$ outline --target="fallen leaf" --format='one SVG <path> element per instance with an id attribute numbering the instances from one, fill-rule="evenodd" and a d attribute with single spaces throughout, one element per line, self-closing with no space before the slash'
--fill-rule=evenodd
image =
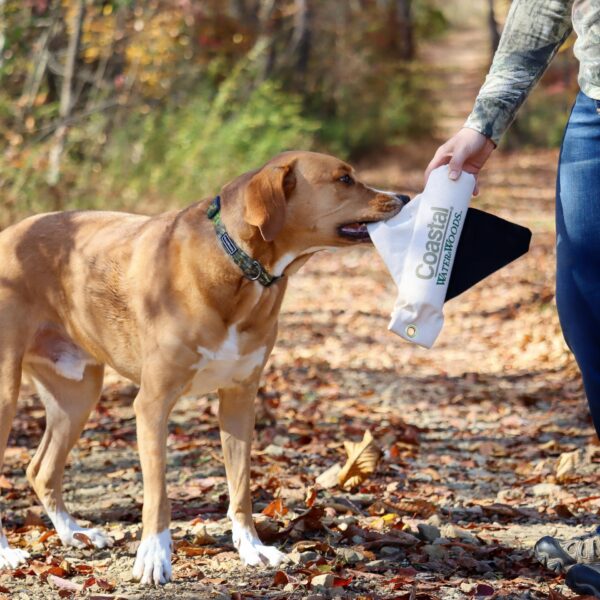
<path id="1" fill-rule="evenodd" d="M 74 538 L 83 543 L 88 548 L 94 548 L 94 546 L 89 537 L 83 533 L 79 532 L 73 535 Z"/>
<path id="2" fill-rule="evenodd" d="M 103 579 L 96 579 L 96 585 L 102 589 L 103 590 L 108 591 L 112 591 L 115 589 L 116 585 L 113 583 Z"/>
<path id="3" fill-rule="evenodd" d="M 485 584 L 478 584 L 475 591 L 475 595 L 478 596 L 491 596 L 493 595 L 495 591 L 493 587 L 489 585 Z"/>
<path id="4" fill-rule="evenodd" d="M 38 540 L 38 542 L 43 543 L 49 539 L 51 537 L 56 535 L 56 530 L 52 529 L 48 530 L 42 534 Z"/>
<path id="5" fill-rule="evenodd" d="M 556 473 L 557 481 L 562 482 L 570 476 L 574 474 L 577 468 L 581 464 L 582 454 L 580 450 L 574 450 L 576 451 L 562 453 L 557 460 Z"/>
<path id="6" fill-rule="evenodd" d="M 317 485 L 324 489 L 329 489 L 334 487 L 338 485 L 338 476 L 342 469 L 341 465 L 336 463 L 323 472 L 317 477 L 315 481 Z"/>
<path id="7" fill-rule="evenodd" d="M 344 441 L 344 446 L 348 456 L 348 460 L 338 475 L 338 483 L 347 490 L 357 486 L 363 482 L 368 476 L 374 472 L 381 455 L 381 451 L 375 442 L 369 430 L 367 430 L 361 442 L 356 442 Z"/>
<path id="8" fill-rule="evenodd" d="M 574 516 L 573 514 L 568 507 L 564 504 L 559 504 L 554 506 L 554 510 L 558 516 L 564 519 L 572 518 Z"/>
<path id="9" fill-rule="evenodd" d="M 273 584 L 277 586 L 287 585 L 285 584 L 289 583 L 289 579 L 288 575 L 284 572 L 280 570 L 278 571 L 277 571 L 274 577 Z"/>
<path id="10" fill-rule="evenodd" d="M 206 531 L 206 526 L 202 524 L 197 524 L 192 530 L 193 537 L 192 544 L 196 546 L 210 545 L 216 543 L 217 540 L 211 535 Z"/>
<path id="11" fill-rule="evenodd" d="M 40 515 L 30 510 L 27 513 L 24 524 L 24 527 L 38 527 L 42 528 L 47 529 L 45 524 Z"/>
<path id="12" fill-rule="evenodd" d="M 414 517 L 418 516 L 423 518 L 427 518 L 437 512 L 438 510 L 437 506 L 431 502 L 420 498 L 412 499 L 409 498 L 401 500 L 400 502 L 394 504 L 394 508 L 400 512 L 408 514 Z"/>
<path id="13" fill-rule="evenodd" d="M 275 498 L 268 506 L 263 509 L 262 514 L 272 518 L 276 518 L 284 515 L 288 513 L 288 509 L 284 505 L 282 498 Z"/>
<path id="14" fill-rule="evenodd" d="M 48 577 L 48 581 L 60 589 L 74 592 L 78 592 L 83 590 L 83 585 L 64 579 L 55 575 L 50 574 Z"/>

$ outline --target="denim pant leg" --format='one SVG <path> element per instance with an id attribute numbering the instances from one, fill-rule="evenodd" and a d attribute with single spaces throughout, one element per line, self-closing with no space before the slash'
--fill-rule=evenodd
<path id="1" fill-rule="evenodd" d="M 582 374 L 584 385 L 596 431 L 600 437 L 600 112 L 600 101 L 594 100 L 580 92 L 567 125 L 561 149 L 557 182 L 556 221 L 557 237 L 557 303 L 560 320 L 565 339 L 574 354 Z"/>

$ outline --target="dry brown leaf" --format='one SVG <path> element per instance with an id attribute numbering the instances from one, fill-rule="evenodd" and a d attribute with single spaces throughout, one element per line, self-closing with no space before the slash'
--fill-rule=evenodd
<path id="1" fill-rule="evenodd" d="M 345 449 L 348 455 L 348 460 L 338 475 L 338 481 L 340 485 L 346 489 L 350 489 L 360 484 L 371 474 L 375 471 L 378 462 L 381 456 L 381 451 L 375 442 L 370 431 L 367 429 L 361 442 L 356 442 L 344 441 Z"/>
<path id="2" fill-rule="evenodd" d="M 580 450 L 574 450 L 576 451 L 562 453 L 558 459 L 556 469 L 556 477 L 559 482 L 564 480 L 575 474 L 577 467 L 582 463 L 582 454 Z"/>
<path id="3" fill-rule="evenodd" d="M 310 488 L 307 492 L 306 496 L 305 501 L 306 506 L 309 508 L 313 506 L 317 498 L 317 492 L 315 488 Z"/>
<path id="4" fill-rule="evenodd" d="M 200 546 L 214 544 L 217 540 L 212 535 L 208 533 L 204 524 L 198 524 L 192 528 L 191 532 L 194 536 L 192 542 L 193 546 Z"/>
<path id="5" fill-rule="evenodd" d="M 411 499 L 410 497 L 406 499 L 403 499 L 399 502 L 394 504 L 394 506 L 400 513 L 406 513 L 414 517 L 418 516 L 422 518 L 427 518 L 436 513 L 438 509 L 436 505 L 429 501 L 418 498 Z"/>
<path id="6" fill-rule="evenodd" d="M 338 485 L 338 476 L 341 471 L 342 467 L 336 463 L 320 474 L 316 479 L 315 483 L 322 488 L 327 489 L 332 488 Z"/>

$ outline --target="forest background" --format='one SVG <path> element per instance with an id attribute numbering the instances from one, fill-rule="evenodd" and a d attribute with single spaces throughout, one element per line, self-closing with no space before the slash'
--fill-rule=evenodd
<path id="1" fill-rule="evenodd" d="M 217 192 L 232 176 L 256 167 L 284 148 L 316 149 L 354 161 L 397 144 L 415 145 L 430 137 L 436 125 L 436 106 L 429 99 L 438 82 L 418 56 L 419 44 L 439 38 L 450 27 L 486 13 L 490 57 L 509 3 L 504 0 L 444 4 L 438 0 L 151 0 L 147 3 L 133 0 L 0 0 L 0 151 L 1 227 L 33 211 L 104 207 L 148 211 L 183 204 Z M 507 142 L 514 148 L 522 144 L 557 145 L 576 80 L 572 54 L 564 51 L 547 76 L 539 101 L 531 100 Z"/>

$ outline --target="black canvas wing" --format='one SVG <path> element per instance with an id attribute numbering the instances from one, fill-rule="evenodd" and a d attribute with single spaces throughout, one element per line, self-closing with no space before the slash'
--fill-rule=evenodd
<path id="1" fill-rule="evenodd" d="M 531 238 L 531 231 L 527 228 L 475 208 L 469 208 L 467 214 L 457 249 L 445 300 L 447 301 L 457 296 L 501 268 L 524 254 L 528 251 Z"/>

